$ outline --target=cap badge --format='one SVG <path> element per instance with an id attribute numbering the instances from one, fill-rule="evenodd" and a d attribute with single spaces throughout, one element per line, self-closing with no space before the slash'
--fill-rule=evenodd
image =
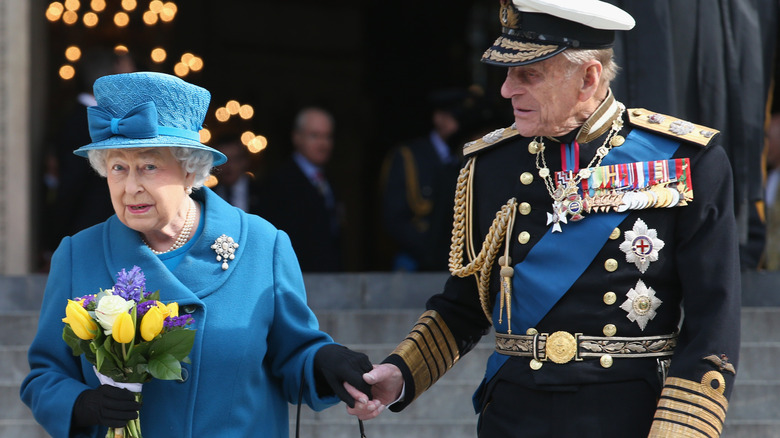
<path id="1" fill-rule="evenodd" d="M 651 262 L 657 261 L 659 256 L 659 252 L 665 245 L 663 241 L 657 237 L 657 229 L 650 229 L 641 219 L 637 219 L 633 227 L 633 229 L 625 232 L 625 241 L 620 244 L 620 250 L 626 253 L 626 258 L 627 262 L 635 264 L 641 273 L 645 273 Z"/>
<path id="2" fill-rule="evenodd" d="M 663 301 L 655 296 L 655 291 L 651 288 L 646 286 L 641 279 L 637 282 L 636 286 L 628 291 L 626 301 L 620 307 L 628 313 L 627 318 L 633 322 L 637 323 L 642 331 L 644 330 L 648 322 L 656 316 L 656 311 Z"/>
<path id="3" fill-rule="evenodd" d="M 518 13 L 513 4 L 512 0 L 501 0 L 500 17 L 500 21 L 502 26 L 513 29 L 517 29 L 518 27 L 519 17 Z"/>

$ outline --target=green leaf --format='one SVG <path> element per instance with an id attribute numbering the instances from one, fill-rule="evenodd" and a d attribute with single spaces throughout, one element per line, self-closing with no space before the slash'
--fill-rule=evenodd
<path id="1" fill-rule="evenodd" d="M 190 352 L 194 343 L 195 330 L 179 330 L 165 333 L 160 336 L 154 343 L 151 350 L 150 360 L 161 354 L 170 354 L 179 361 L 183 360 Z"/>
<path id="2" fill-rule="evenodd" d="M 170 354 L 162 354 L 150 360 L 148 367 L 150 374 L 157 379 L 166 380 L 181 380 L 181 366 L 179 360 Z"/>
<path id="3" fill-rule="evenodd" d="M 84 353 L 81 344 L 81 339 L 77 337 L 70 326 L 66 324 L 63 330 L 63 339 L 66 343 L 71 349 L 74 356 L 78 356 Z"/>

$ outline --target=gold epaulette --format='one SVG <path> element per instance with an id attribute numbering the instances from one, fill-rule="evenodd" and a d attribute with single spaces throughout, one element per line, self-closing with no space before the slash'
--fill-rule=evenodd
<path id="1" fill-rule="evenodd" d="M 701 382 L 697 382 L 674 377 L 667 378 L 661 395 L 648 438 L 670 438 L 675 437 L 698 438 L 717 438 L 721 435 L 728 407 L 728 401 L 724 395 L 725 387 L 725 379 L 719 371 L 709 371 L 703 377 Z M 713 387 L 713 383 L 717 383 L 717 387 Z"/>
<path id="2" fill-rule="evenodd" d="M 426 311 L 421 316 L 405 340 L 400 343 L 392 353 L 401 357 L 404 362 L 409 368 L 414 381 L 414 390 L 413 399 L 417 397 L 430 387 L 459 360 L 459 351 L 454 338 L 446 324 L 436 311 Z"/>
<path id="3" fill-rule="evenodd" d="M 707 146 L 710 141 L 719 131 L 705 126 L 699 125 L 670 116 L 657 113 L 641 108 L 628 109 L 629 120 L 631 124 L 657 133 L 704 146 Z"/>
<path id="4" fill-rule="evenodd" d="M 466 143 L 463 148 L 463 155 L 466 157 L 486 148 L 493 146 L 507 139 L 519 134 L 513 125 L 506 128 L 501 128 L 484 135 L 482 138 Z"/>

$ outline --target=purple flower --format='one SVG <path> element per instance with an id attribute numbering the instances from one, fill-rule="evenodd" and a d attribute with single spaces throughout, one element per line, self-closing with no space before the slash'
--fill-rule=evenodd
<path id="1" fill-rule="evenodd" d="M 189 315 L 183 315 L 181 316 L 173 317 L 169 317 L 165 319 L 163 324 L 164 328 L 169 329 L 179 327 L 183 327 L 190 324 L 194 322 L 194 319 Z"/>
<path id="2" fill-rule="evenodd" d="M 76 298 L 75 301 L 77 301 L 81 300 L 82 307 L 86 309 L 87 308 L 89 304 L 93 303 L 95 299 L 95 295 L 93 294 L 91 295 L 86 295 L 82 297 Z"/>
<path id="3" fill-rule="evenodd" d="M 148 300 L 140 303 L 136 306 L 137 318 L 141 318 L 142 317 L 147 313 L 150 308 L 156 306 L 156 301 L 152 300 Z"/>
<path id="4" fill-rule="evenodd" d="M 122 269 L 122 271 L 117 274 L 117 280 L 114 286 L 114 294 L 119 296 L 127 300 L 139 301 L 140 300 L 145 287 L 145 277 L 140 267 L 134 265 L 129 273 Z"/>

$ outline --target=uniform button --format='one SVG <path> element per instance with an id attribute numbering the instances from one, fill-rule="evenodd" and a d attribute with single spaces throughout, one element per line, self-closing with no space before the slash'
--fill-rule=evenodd
<path id="1" fill-rule="evenodd" d="M 532 370 L 538 370 L 542 367 L 543 363 L 535 359 L 531 359 L 529 365 Z"/>
<path id="2" fill-rule="evenodd" d="M 604 303 L 608 305 L 612 305 L 615 304 L 617 298 L 615 293 L 610 291 L 604 294 L 603 299 Z"/>
<path id="3" fill-rule="evenodd" d="M 621 232 L 619 228 L 615 228 L 612 232 L 609 237 L 610 240 L 615 240 L 619 238 L 621 234 Z"/>
<path id="4" fill-rule="evenodd" d="M 521 183 L 525 185 L 528 185 L 532 183 L 534 178 L 533 174 L 529 172 L 525 172 L 521 174 L 520 179 Z"/>
<path id="5" fill-rule="evenodd" d="M 638 109 L 634 109 L 632 112 L 633 115 L 636 116 L 640 116 L 642 115 L 642 111 Z"/>
<path id="6" fill-rule="evenodd" d="M 518 236 L 518 242 L 521 244 L 526 244 L 530 239 L 530 235 L 528 232 L 524 231 L 522 232 L 520 232 Z"/>
<path id="7" fill-rule="evenodd" d="M 197 306 L 195 305 L 186 305 L 182 307 L 182 311 L 187 314 L 191 314 L 195 312 L 197 310 Z"/>
<path id="8" fill-rule="evenodd" d="M 533 154 L 537 154 L 539 150 L 539 143 L 536 141 L 534 140 L 529 143 L 528 148 L 529 153 Z"/>
<path id="9" fill-rule="evenodd" d="M 607 354 L 606 354 L 600 357 L 600 363 L 603 368 L 609 368 L 611 367 L 613 363 L 613 359 L 611 355 Z"/>
<path id="10" fill-rule="evenodd" d="M 616 271 L 618 267 L 618 263 L 615 259 L 611 258 L 605 261 L 604 266 L 607 272 L 612 272 Z"/>
<path id="11" fill-rule="evenodd" d="M 531 211 L 531 206 L 530 204 L 526 202 L 522 202 L 518 207 L 518 211 L 523 215 L 528 215 Z"/>
<path id="12" fill-rule="evenodd" d="M 616 325 L 612 324 L 608 324 L 603 327 L 603 332 L 605 336 L 610 337 L 615 335 L 617 331 Z"/>
<path id="13" fill-rule="evenodd" d="M 186 382 L 188 380 L 189 376 L 189 372 L 187 368 L 183 367 L 181 369 L 181 380 L 178 382 L 182 383 Z"/>
<path id="14" fill-rule="evenodd" d="M 526 332 L 527 335 L 534 335 L 538 334 L 538 330 L 532 327 L 530 328 L 528 328 Z"/>

